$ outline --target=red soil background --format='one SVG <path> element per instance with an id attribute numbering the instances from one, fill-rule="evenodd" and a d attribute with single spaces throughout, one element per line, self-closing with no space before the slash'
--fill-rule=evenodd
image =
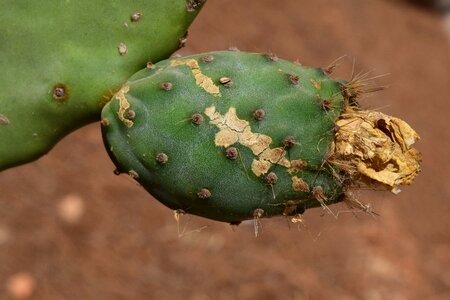
<path id="1" fill-rule="evenodd" d="M 171 211 L 160 204 L 129 178 L 112 174 L 114 167 L 103 148 L 98 124 L 85 127 L 66 138 L 46 156 L 36 162 L 0 173 L 0 299 L 349 299 L 434 299 L 450 299 L 450 205 L 449 164 L 444 162 L 449 153 L 448 104 L 450 92 L 450 53 L 449 40 L 438 15 L 400 1 L 360 0 L 273 1 L 267 0 L 250 0 L 242 1 L 210 0 L 192 27 L 188 44 L 180 53 L 186 54 L 237 47 L 243 51 L 272 52 L 281 57 L 314 66 L 325 66 L 342 55 L 347 55 L 336 72 L 336 76 L 349 79 L 353 60 L 357 70 L 373 71 L 372 75 L 391 74 L 376 81 L 390 88 L 364 98 L 361 105 L 406 119 L 423 137 L 417 146 L 423 153 L 423 171 L 413 184 L 397 196 L 384 192 L 363 192 L 360 200 L 371 204 L 379 216 L 347 212 L 344 205 L 330 207 L 340 215 L 335 219 L 320 209 L 306 211 L 303 224 L 291 224 L 284 218 L 262 220 L 260 237 L 254 238 L 253 221 L 233 229 L 230 225 L 184 215 L 178 226 Z M 61 211 L 61 203 L 71 203 L 72 222 Z"/>

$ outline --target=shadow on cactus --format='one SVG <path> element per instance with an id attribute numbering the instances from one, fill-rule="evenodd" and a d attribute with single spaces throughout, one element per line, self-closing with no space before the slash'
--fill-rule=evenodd
<path id="1" fill-rule="evenodd" d="M 419 137 L 411 127 L 402 120 L 374 111 L 361 110 L 356 99 L 364 93 L 367 80 L 364 76 L 357 76 L 349 82 L 332 79 L 328 74 L 332 69 L 309 68 L 268 55 L 231 51 L 222 51 L 165 60 L 134 74 L 102 110 L 102 130 L 106 148 L 117 167 L 117 173 L 127 173 L 164 204 L 178 213 L 193 214 L 216 220 L 237 224 L 244 220 L 283 215 L 296 218 L 309 208 L 320 207 L 327 209 L 330 204 L 344 201 L 352 207 L 362 209 L 367 208 L 352 196 L 352 191 L 362 186 L 386 188 L 397 194 L 400 185 L 410 184 L 420 169 L 420 153 L 411 147 Z"/>

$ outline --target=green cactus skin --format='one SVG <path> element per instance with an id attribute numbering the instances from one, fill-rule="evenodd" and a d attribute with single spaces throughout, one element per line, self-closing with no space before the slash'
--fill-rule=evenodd
<path id="1" fill-rule="evenodd" d="M 233 223 L 252 218 L 286 214 L 293 215 L 312 207 L 320 206 L 322 200 L 329 204 L 339 201 L 343 192 L 341 184 L 327 171 L 320 171 L 326 154 L 333 137 L 333 126 L 343 107 L 342 83 L 328 77 L 322 69 L 305 67 L 271 56 L 228 51 L 205 54 L 163 61 L 155 65 L 155 69 L 141 71 L 134 75 L 110 103 L 106 105 L 102 113 L 103 133 L 106 147 L 120 172 L 127 172 L 144 186 L 147 190 L 168 207 L 212 219 Z M 227 127 L 239 133 L 248 121 L 246 133 L 253 132 L 254 144 L 262 144 L 259 150 L 245 142 L 236 142 L 229 145 L 216 144 L 216 140 L 222 133 L 227 140 L 228 129 L 221 130 L 210 118 L 212 107 L 223 116 L 229 111 Z M 255 173 L 252 166 L 259 165 L 255 160 L 270 166 L 264 174 Z M 271 159 L 257 153 L 266 148 Z M 240 120 L 234 125 L 233 110 Z"/>
<path id="2" fill-rule="evenodd" d="M 155 68 L 140 71 L 131 78 L 102 110 L 102 131 L 106 148 L 117 167 L 117 173 L 128 173 L 157 199 L 173 210 L 235 224 L 243 220 L 281 215 L 296 216 L 309 208 L 329 205 L 344 200 L 348 187 L 357 182 L 362 175 L 356 170 L 368 170 L 365 175 L 393 188 L 403 179 L 408 184 L 417 173 L 416 152 L 405 150 L 418 136 L 399 120 L 377 113 L 355 110 L 358 82 L 346 83 L 330 78 L 323 69 L 305 67 L 268 55 L 229 51 L 224 51 L 171 59 L 156 63 Z M 386 163 L 386 171 L 370 164 L 377 159 L 373 149 L 389 149 L 389 154 L 396 147 L 398 153 Z M 396 161 L 401 167 L 404 152 L 408 154 L 413 168 L 398 173 L 391 173 L 390 161 Z M 390 142 L 404 136 L 408 142 L 399 147 Z M 386 136 L 386 132 L 394 131 L 404 127 L 403 133 Z M 357 155 L 366 147 L 372 155 L 366 160 L 367 154 Z M 359 133 L 359 128 L 349 131 L 343 129 L 355 125 L 365 129 Z M 368 138 L 354 138 L 353 132 Z"/>
<path id="3" fill-rule="evenodd" d="M 22 1 L 0 0 L 0 54 L 0 141 L 0 170 L 34 160 L 49 151 L 56 142 L 72 131 L 84 125 L 99 119 L 102 107 L 126 80 L 131 75 L 144 67 L 149 60 L 156 62 L 167 57 L 185 43 L 187 29 L 199 11 L 204 1 L 169 0 L 109 1 L 86 0 L 68 1 Z"/>

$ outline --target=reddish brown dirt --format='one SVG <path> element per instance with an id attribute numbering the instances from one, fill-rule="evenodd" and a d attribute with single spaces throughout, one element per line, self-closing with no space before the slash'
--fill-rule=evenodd
<path id="1" fill-rule="evenodd" d="M 179 230 L 171 211 L 161 205 L 128 178 L 112 175 L 114 167 L 104 151 L 98 125 L 88 126 L 66 138 L 45 157 L 34 163 L 0 173 L 0 299 L 9 299 L 15 292 L 15 299 L 307 299 L 450 299 L 450 190 L 448 182 L 449 166 L 445 162 L 449 151 L 448 106 L 450 91 L 450 47 L 437 16 L 399 1 L 353 0 L 280 1 L 260 0 L 233 1 L 210 0 L 190 32 L 189 45 L 180 52 L 186 54 L 238 46 L 241 50 L 273 52 L 280 57 L 299 61 L 307 65 L 324 66 L 346 53 L 337 72 L 340 77 L 349 78 L 353 59 L 358 70 L 373 70 L 373 75 L 391 73 L 377 82 L 390 85 L 389 89 L 366 97 L 362 106 L 379 109 L 407 120 L 422 136 L 418 146 L 424 155 L 423 171 L 413 185 L 397 196 L 380 192 L 363 193 L 359 198 L 372 204 L 380 217 L 341 212 L 337 221 L 319 209 L 306 211 L 303 225 L 290 225 L 284 218 L 261 220 L 262 232 L 258 238 L 253 237 L 253 222 L 233 228 L 228 225 L 194 217 L 182 217 Z M 65 210 L 73 214 L 62 218 L 60 208 L 63 198 L 68 204 Z M 334 211 L 345 210 L 345 206 L 334 206 Z"/>

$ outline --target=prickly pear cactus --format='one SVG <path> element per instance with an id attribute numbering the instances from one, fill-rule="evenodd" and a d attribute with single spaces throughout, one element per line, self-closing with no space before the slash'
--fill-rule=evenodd
<path id="1" fill-rule="evenodd" d="M 164 59 L 185 43 L 187 29 L 205 1 L 171 0 L 108 1 L 90 0 L 64 1 L 59 0 L 27 1 L 0 0 L 0 54 L 0 141 L 0 170 L 32 160 L 47 152 L 57 141 L 70 132 L 88 123 L 99 119 L 101 108 L 129 77 L 144 66 L 150 60 L 154 62 Z"/>
<path id="2" fill-rule="evenodd" d="M 420 153 L 410 147 L 419 137 L 404 121 L 375 112 L 359 110 L 356 103 L 361 81 L 345 82 L 331 79 L 323 69 L 305 67 L 268 55 L 224 51 L 166 60 L 135 74 L 102 110 L 102 126 L 105 145 L 117 168 L 117 173 L 128 173 L 165 205 L 175 210 L 226 222 L 235 223 L 248 219 L 280 215 L 295 216 L 309 208 L 329 205 L 347 199 L 351 188 L 367 184 L 380 184 L 396 192 L 399 184 L 409 184 L 419 170 Z"/>

